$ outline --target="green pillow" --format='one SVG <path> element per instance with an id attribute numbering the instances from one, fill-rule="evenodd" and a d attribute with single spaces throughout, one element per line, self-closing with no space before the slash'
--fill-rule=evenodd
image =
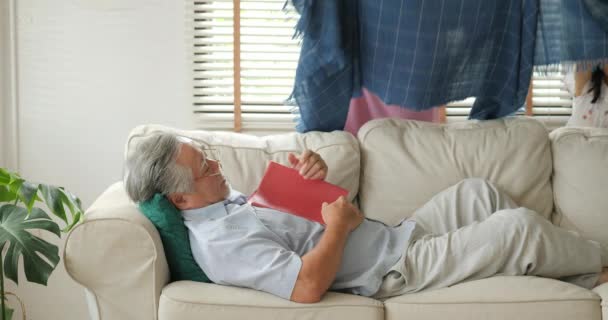
<path id="1" fill-rule="evenodd" d="M 152 198 L 139 204 L 140 211 L 151 221 L 159 232 L 164 249 L 170 272 L 171 281 L 189 280 L 201 282 L 212 283 L 194 259 L 192 254 L 189 240 L 188 231 L 184 223 L 181 212 L 162 194 L 155 194 Z"/>

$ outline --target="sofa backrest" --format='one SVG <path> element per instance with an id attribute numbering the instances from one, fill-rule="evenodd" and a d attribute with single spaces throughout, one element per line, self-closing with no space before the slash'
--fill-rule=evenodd
<path id="1" fill-rule="evenodd" d="M 230 132 L 215 132 L 196 130 L 181 130 L 159 125 L 143 125 L 135 128 L 130 132 L 125 151 L 125 156 L 132 152 L 135 145 L 155 132 L 166 131 L 188 137 L 207 147 L 215 149 L 223 168 L 224 173 L 233 188 L 247 195 L 252 193 L 257 187 L 270 160 L 288 165 L 288 154 L 292 152 L 298 154 L 307 148 L 320 154 L 328 165 L 328 174 L 326 181 L 341 186 L 349 191 L 349 200 L 353 200 L 358 190 L 360 167 L 360 156 L 357 139 L 349 133 L 341 131 L 323 132 L 296 133 L 259 137 Z"/>
<path id="2" fill-rule="evenodd" d="M 608 249 L 608 129 L 588 128 L 561 128 L 552 132 L 550 136 L 552 145 L 554 166 L 553 181 L 555 208 L 556 213 L 553 220 L 555 224 L 577 232 L 587 238 L 598 241 Z"/>
<path id="3" fill-rule="evenodd" d="M 358 136 L 361 151 L 362 167 L 359 196 L 359 205 L 366 216 L 393 225 L 412 214 L 435 194 L 465 178 L 472 177 L 486 178 L 509 195 L 520 205 L 531 208 L 549 219 L 553 208 L 552 188 L 551 184 L 552 162 L 551 150 L 547 130 L 539 121 L 531 118 L 505 118 L 491 121 L 471 121 L 449 124 L 439 124 L 397 119 L 382 119 L 370 121 L 359 130 Z"/>

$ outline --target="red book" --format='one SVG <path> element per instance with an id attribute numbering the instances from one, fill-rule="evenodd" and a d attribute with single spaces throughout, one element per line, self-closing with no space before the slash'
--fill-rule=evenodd
<path id="1" fill-rule="evenodd" d="M 319 179 L 313 180 L 303 178 L 296 169 L 290 168 L 271 161 L 262 179 L 258 188 L 247 200 L 254 206 L 270 208 L 295 215 L 324 224 L 321 212 L 323 202 L 331 203 L 341 196 L 347 196 L 348 192 L 346 189 L 340 187 Z"/>

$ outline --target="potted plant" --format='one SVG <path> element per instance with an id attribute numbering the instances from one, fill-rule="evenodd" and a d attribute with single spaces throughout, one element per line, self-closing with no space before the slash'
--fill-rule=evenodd
<path id="1" fill-rule="evenodd" d="M 58 246 L 48 242 L 30 232 L 35 229 L 48 231 L 61 239 L 61 233 L 67 232 L 83 219 L 83 214 L 80 200 L 71 193 L 60 187 L 29 182 L 22 178 L 17 174 L 0 167 L 0 320 L 11 320 L 14 310 L 9 308 L 6 302 L 7 295 L 15 296 L 19 302 L 25 319 L 25 312 L 22 301 L 15 294 L 4 291 L 4 281 L 5 277 L 18 284 L 18 259 L 22 257 L 25 276 L 28 281 L 46 286 L 49 277 L 56 267 L 60 260 Z M 43 209 L 34 206 L 37 201 L 44 203 L 53 214 L 64 222 L 65 226 L 63 230 L 49 216 Z"/>

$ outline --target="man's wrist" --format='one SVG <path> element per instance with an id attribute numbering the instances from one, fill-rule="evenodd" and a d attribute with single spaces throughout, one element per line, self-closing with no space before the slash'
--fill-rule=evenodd
<path id="1" fill-rule="evenodd" d="M 333 224 L 331 225 L 326 225 L 325 230 L 325 232 L 334 233 L 340 235 L 348 235 L 351 231 L 348 227 L 347 225 Z"/>

